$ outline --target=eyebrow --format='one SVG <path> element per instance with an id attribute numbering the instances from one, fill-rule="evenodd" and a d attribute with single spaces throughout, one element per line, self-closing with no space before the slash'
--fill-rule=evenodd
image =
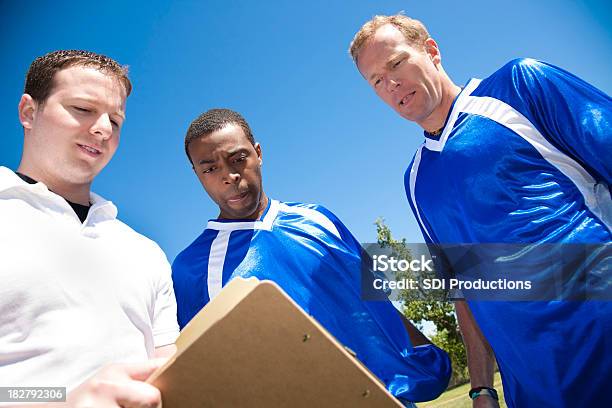
<path id="1" fill-rule="evenodd" d="M 88 103 L 95 105 L 99 103 L 96 100 L 96 99 L 83 96 L 75 96 L 71 98 L 71 99 Z M 125 120 L 126 117 L 124 112 L 122 111 L 117 111 L 110 113 L 117 115 L 123 119 L 121 120 Z"/>
<path id="2" fill-rule="evenodd" d="M 240 153 L 244 153 L 248 152 L 248 149 L 244 147 L 239 147 L 235 149 L 228 152 L 228 157 L 232 157 Z"/>
<path id="3" fill-rule="evenodd" d="M 390 67 L 399 57 L 402 57 L 406 55 L 410 55 L 405 51 L 399 51 L 391 56 L 385 63 L 384 66 L 386 68 Z M 375 77 L 381 74 L 377 73 L 379 72 L 374 72 L 374 73 L 370 75 L 369 80 L 370 81 Z"/>
<path id="4" fill-rule="evenodd" d="M 369 76 L 368 81 L 372 81 L 374 78 L 375 77 L 379 75 L 378 72 L 375 72 L 373 73 Z"/>
<path id="5" fill-rule="evenodd" d="M 231 149 L 228 153 L 228 157 L 230 158 L 240 153 L 244 153 L 248 152 L 248 149 L 243 147 L 239 147 L 239 148 L 232 150 Z M 212 164 L 216 162 L 216 160 L 210 159 L 203 159 L 198 162 L 199 165 L 208 164 Z"/>

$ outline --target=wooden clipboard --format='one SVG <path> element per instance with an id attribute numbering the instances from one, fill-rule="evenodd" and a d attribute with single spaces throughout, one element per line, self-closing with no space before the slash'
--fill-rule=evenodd
<path id="1" fill-rule="evenodd" d="M 274 282 L 235 278 L 214 299 L 201 310 L 183 330 L 177 342 L 178 351 L 166 364 L 154 373 L 148 381 L 160 389 L 164 408 L 237 407 L 402 407 L 399 401 L 389 394 L 382 383 L 317 322 L 307 314 Z"/>

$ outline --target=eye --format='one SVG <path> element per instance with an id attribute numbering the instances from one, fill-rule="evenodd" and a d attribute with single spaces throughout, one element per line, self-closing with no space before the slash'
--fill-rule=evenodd
<path id="1" fill-rule="evenodd" d="M 111 120 L 111 124 L 115 127 L 118 128 L 120 127 L 119 123 L 115 120 Z"/>
<path id="2" fill-rule="evenodd" d="M 89 109 L 77 106 L 74 106 L 72 107 L 75 111 L 83 113 L 88 113 L 92 111 Z"/>
<path id="3" fill-rule="evenodd" d="M 395 68 L 399 66 L 403 60 L 401 59 L 397 61 L 393 64 L 393 68 Z"/>
<path id="4" fill-rule="evenodd" d="M 375 88 L 379 86 L 382 80 L 381 78 L 377 78 L 377 80 L 376 78 L 373 85 Z"/>
<path id="5" fill-rule="evenodd" d="M 216 167 L 212 166 L 214 167 L 209 167 L 203 170 L 202 173 L 205 174 L 209 174 L 213 172 L 216 168 Z"/>
<path id="6" fill-rule="evenodd" d="M 245 161 L 247 157 L 245 154 L 241 154 L 241 155 L 237 157 L 234 161 L 235 163 L 239 163 Z"/>

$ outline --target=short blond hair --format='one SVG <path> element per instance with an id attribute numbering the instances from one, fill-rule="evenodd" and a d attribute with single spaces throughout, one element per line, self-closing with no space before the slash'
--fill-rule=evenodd
<path id="1" fill-rule="evenodd" d="M 387 24 L 390 24 L 397 28 L 411 45 L 423 48 L 426 40 L 429 38 L 429 34 L 423 23 L 418 20 L 409 17 L 401 13 L 389 16 L 383 15 L 377 15 L 363 25 L 353 38 L 349 48 L 349 52 L 356 65 L 358 61 L 358 55 L 361 49 L 368 39 L 374 35 L 378 28 Z"/>

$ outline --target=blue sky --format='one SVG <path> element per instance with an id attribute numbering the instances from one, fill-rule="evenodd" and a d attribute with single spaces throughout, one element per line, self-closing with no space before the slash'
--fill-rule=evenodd
<path id="1" fill-rule="evenodd" d="M 424 22 L 441 48 L 445 70 L 460 85 L 472 77 L 485 77 L 514 57 L 533 57 L 563 67 L 610 94 L 612 90 L 612 7 L 605 1 L 436 1 L 244 1 L 104 2 L 33 2 L 26 7 L 18 2 L 0 2 L 0 45 L 4 61 L 0 67 L 0 165 L 17 169 L 23 138 L 16 111 L 28 66 L 35 57 L 60 48 L 87 49 L 109 55 L 130 68 L 134 91 L 129 101 L 120 147 L 112 162 L 95 181 L 93 190 L 116 203 L 121 220 L 158 242 L 171 260 L 202 231 L 207 220 L 218 213 L 192 172 L 183 151 L 183 138 L 190 121 L 212 107 L 229 107 L 242 113 L 251 125 L 264 150 L 264 187 L 269 196 L 287 201 L 320 202 L 336 213 L 362 242 L 376 240 L 374 220 L 383 216 L 396 236 L 420 243 L 422 239 L 407 203 L 403 185 L 403 174 L 423 136 L 418 127 L 398 117 L 376 97 L 355 69 L 346 49 L 359 26 L 375 14 L 392 14 L 401 11 Z"/>

